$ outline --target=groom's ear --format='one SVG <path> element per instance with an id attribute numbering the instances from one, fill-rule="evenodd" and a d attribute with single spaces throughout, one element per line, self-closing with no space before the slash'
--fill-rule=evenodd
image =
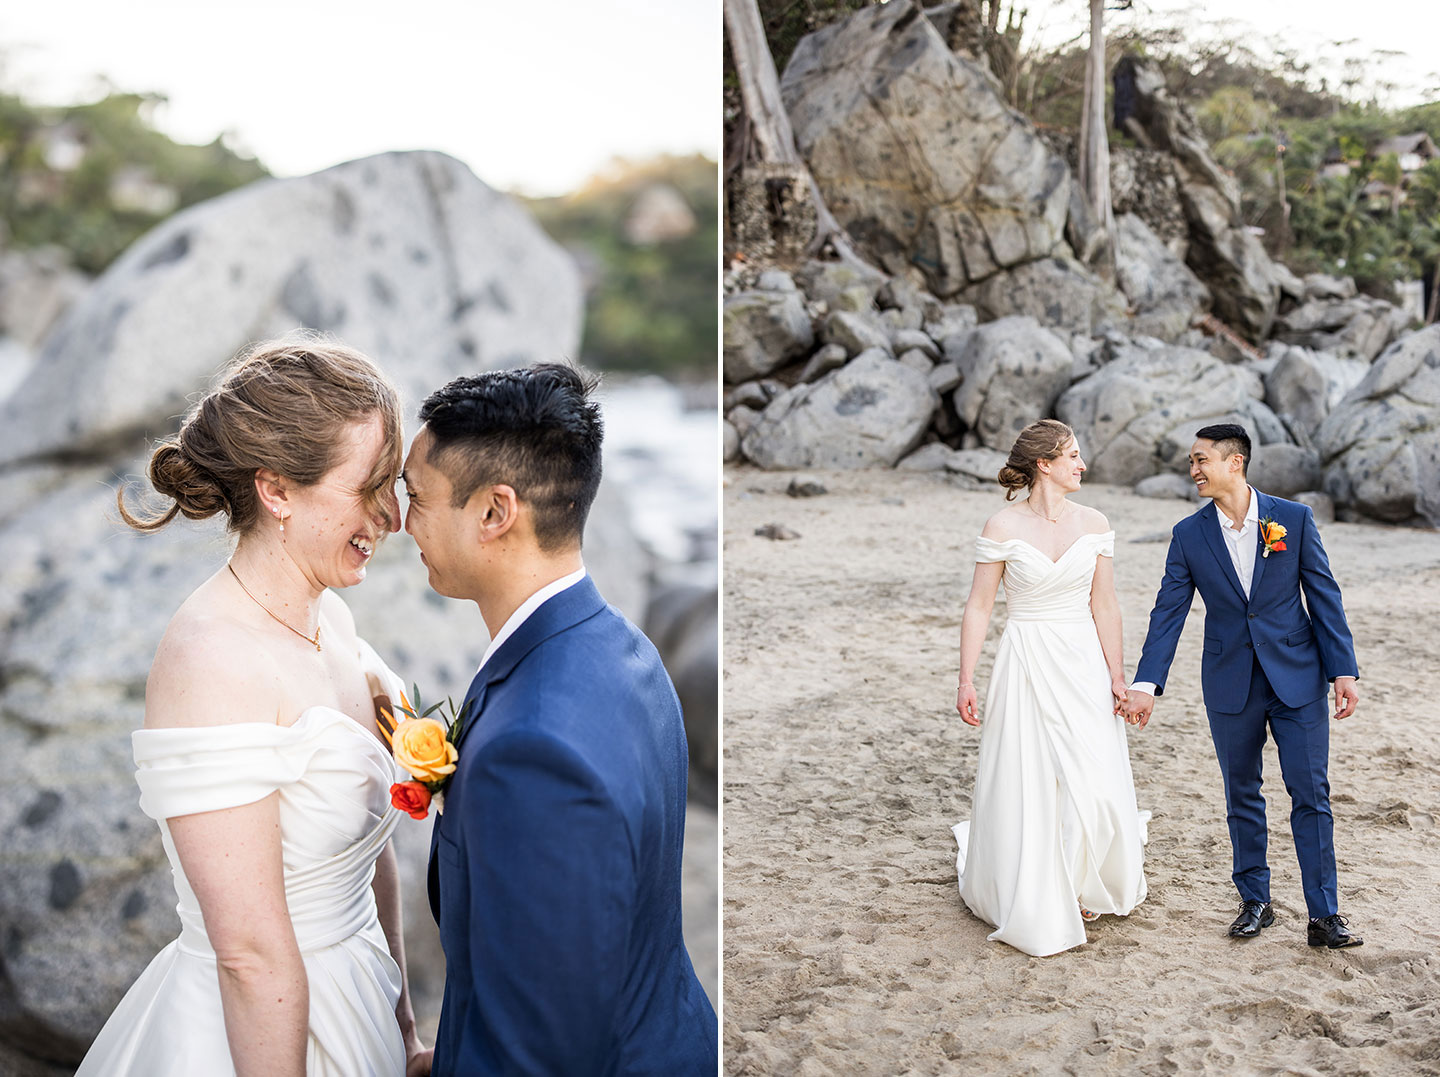
<path id="1" fill-rule="evenodd" d="M 513 487 L 506 484 L 497 484 L 476 491 L 472 498 L 470 505 L 478 515 L 479 539 L 482 543 L 495 541 L 509 533 L 516 524 L 520 509 L 519 499 Z"/>

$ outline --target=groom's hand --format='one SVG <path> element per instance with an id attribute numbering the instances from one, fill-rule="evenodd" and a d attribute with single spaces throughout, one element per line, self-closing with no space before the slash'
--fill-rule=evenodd
<path id="1" fill-rule="evenodd" d="M 1333 717 L 1337 720 L 1344 719 L 1353 713 L 1358 703 L 1358 693 L 1355 686 L 1356 678 L 1347 676 L 1335 677 L 1334 684 L 1335 712 Z"/>
<path id="2" fill-rule="evenodd" d="M 1143 730 L 1149 721 L 1155 701 L 1155 696 L 1139 691 L 1132 688 L 1127 691 L 1125 709 L 1127 721 L 1135 723 L 1139 729 Z"/>

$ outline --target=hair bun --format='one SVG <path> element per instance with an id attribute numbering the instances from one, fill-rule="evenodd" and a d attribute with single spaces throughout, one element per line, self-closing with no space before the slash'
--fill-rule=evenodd
<path id="1" fill-rule="evenodd" d="M 152 484 L 159 493 L 174 500 L 176 509 L 190 520 L 202 520 L 229 510 L 231 504 L 222 487 L 214 475 L 188 455 L 180 443 L 171 442 L 159 446 L 152 455 L 148 472 Z"/>
<path id="2" fill-rule="evenodd" d="M 1016 491 L 1027 489 L 1031 484 L 1031 477 L 1024 471 L 1008 462 L 998 471 L 997 480 L 1001 486 L 1007 490 Z"/>

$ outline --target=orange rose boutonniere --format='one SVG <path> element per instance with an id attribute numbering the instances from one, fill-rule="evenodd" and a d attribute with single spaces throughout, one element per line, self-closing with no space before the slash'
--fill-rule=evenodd
<path id="1" fill-rule="evenodd" d="M 1287 533 L 1287 529 L 1282 525 L 1276 522 L 1272 518 L 1266 517 L 1259 521 L 1260 532 L 1263 544 L 1262 557 L 1267 559 L 1272 551 L 1286 551 L 1286 546 L 1283 540 Z"/>
<path id="2" fill-rule="evenodd" d="M 439 702 L 422 710 L 418 686 L 413 686 L 414 704 L 402 692 L 399 712 L 406 717 L 398 720 L 390 710 L 381 709 L 381 730 L 392 749 L 393 758 L 412 776 L 412 781 L 393 784 L 390 789 L 393 806 L 417 819 L 426 818 L 432 800 L 438 811 L 443 812 L 443 790 L 457 766 L 459 742 L 464 733 L 470 705 L 468 700 L 457 714 L 452 700 L 447 700 L 450 712 L 449 721 L 430 716 L 443 706 Z"/>

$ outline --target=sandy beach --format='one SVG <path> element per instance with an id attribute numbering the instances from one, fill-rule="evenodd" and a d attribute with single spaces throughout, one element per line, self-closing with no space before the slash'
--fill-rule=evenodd
<path id="1" fill-rule="evenodd" d="M 1341 907 L 1367 944 L 1341 952 L 1309 948 L 1285 792 L 1272 743 L 1265 764 L 1276 924 L 1254 941 L 1224 937 L 1235 908 L 1222 788 L 1199 689 L 1202 606 L 1198 598 L 1151 725 L 1128 736 L 1139 805 L 1154 812 L 1146 858 L 1149 898 L 1129 917 L 1091 924 L 1086 947 L 1036 959 L 996 942 L 958 898 L 950 825 L 968 817 L 980 735 L 953 711 L 961 614 L 973 572 L 974 536 L 1003 502 L 1000 492 L 961 490 L 941 476 L 885 471 L 788 474 L 727 468 L 724 503 L 723 854 L 724 1070 L 730 1074 L 1440 1074 L 1440 660 L 1440 533 L 1365 524 L 1328 523 L 1320 530 L 1342 589 L 1361 669 L 1359 711 L 1331 728 L 1331 776 Z M 1185 501 L 1139 499 L 1126 489 L 1088 485 L 1074 499 L 1104 511 L 1117 533 L 1115 568 L 1124 622 L 1126 673 L 1133 676 L 1173 523 L 1198 507 Z M 1005 611 L 1001 594 L 977 678 L 982 700 Z M 785 496 L 792 477 L 822 482 L 828 494 L 804 499 Z M 801 537 L 778 542 L 753 534 L 763 524 L 783 524 Z"/>

